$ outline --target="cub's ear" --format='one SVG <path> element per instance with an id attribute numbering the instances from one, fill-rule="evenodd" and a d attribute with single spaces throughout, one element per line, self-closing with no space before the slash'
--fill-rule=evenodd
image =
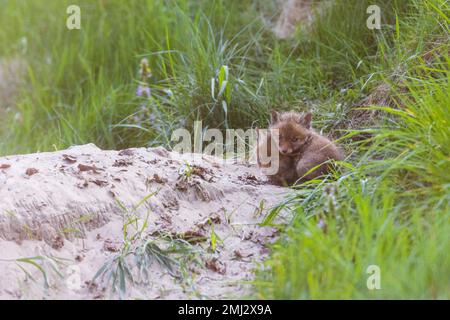
<path id="1" fill-rule="evenodd" d="M 309 112 L 304 115 L 303 115 L 301 119 L 301 123 L 305 128 L 310 129 L 311 127 L 312 114 Z"/>
<path id="2" fill-rule="evenodd" d="M 279 118 L 279 113 L 277 111 L 273 110 L 271 112 L 270 123 L 273 124 L 277 122 Z"/>

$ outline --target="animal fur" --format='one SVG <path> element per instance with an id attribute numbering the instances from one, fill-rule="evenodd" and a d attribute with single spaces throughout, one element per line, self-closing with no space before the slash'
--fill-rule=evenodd
<path id="1" fill-rule="evenodd" d="M 258 144 L 258 164 L 262 167 L 268 167 L 269 164 L 262 165 L 260 160 L 261 154 L 262 144 L 267 144 L 268 156 L 272 156 L 272 151 L 270 147 L 270 139 L 276 136 L 275 132 L 278 132 L 278 140 L 275 144 L 278 148 L 273 152 L 278 152 L 279 158 L 279 164 L 277 172 L 272 175 L 268 175 L 270 181 L 275 184 L 287 185 L 291 185 L 299 181 L 310 180 L 325 174 L 329 172 L 330 168 L 329 160 L 343 160 L 343 154 L 335 144 L 325 137 L 315 132 L 311 127 L 311 121 L 312 117 L 311 113 L 302 114 L 295 112 L 288 112 L 280 113 L 273 111 L 271 115 L 271 120 L 268 135 L 264 138 L 259 139 Z"/>

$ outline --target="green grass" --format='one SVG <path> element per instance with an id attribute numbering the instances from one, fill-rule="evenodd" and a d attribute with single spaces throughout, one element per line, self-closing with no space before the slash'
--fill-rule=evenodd
<path id="1" fill-rule="evenodd" d="M 393 89 L 391 106 L 369 107 L 387 117 L 376 127 L 351 130 L 348 135 L 370 131 L 371 138 L 346 145 L 355 150 L 357 154 L 341 175 L 337 176 L 335 182 L 313 181 L 299 188 L 283 206 L 297 213 L 293 223 L 286 228 L 286 237 L 274 246 L 272 256 L 256 282 L 257 297 L 284 299 L 316 299 L 385 298 L 448 299 L 450 295 L 449 282 L 450 260 L 449 256 L 450 178 L 450 151 L 449 147 L 450 129 L 450 61 L 448 39 L 448 6 L 445 14 L 435 6 L 414 14 L 407 23 L 399 23 L 394 38 L 394 48 L 390 50 L 388 67 L 397 65 L 397 74 L 383 72 L 385 80 Z M 378 265 L 381 271 L 381 290 L 368 290 L 366 283 L 369 276 L 366 269 L 371 265 Z M 387 48 L 385 39 L 380 38 L 380 50 Z M 417 38 L 417 29 L 412 25 L 417 26 L 422 37 Z M 433 30 L 434 33 L 421 33 L 421 30 Z"/>
<path id="2" fill-rule="evenodd" d="M 368 0 L 335 0 L 309 28 L 300 28 L 291 40 L 277 40 L 267 24 L 274 15 L 275 1 L 205 1 L 103 0 L 79 1 L 82 13 L 82 30 L 70 31 L 65 28 L 65 10 L 70 1 L 44 0 L 22 1 L 0 0 L 0 57 L 19 58 L 27 62 L 27 74 L 15 107 L 0 122 L 0 155 L 60 149 L 76 144 L 92 142 L 103 148 L 119 148 L 162 144 L 170 146 L 171 131 L 181 126 L 192 127 L 193 121 L 202 119 L 204 126 L 222 128 L 246 128 L 267 123 L 268 111 L 273 108 L 314 111 L 314 127 L 339 138 L 348 156 L 338 175 L 297 187 L 280 207 L 287 208 L 295 214 L 292 223 L 283 227 L 283 236 L 275 245 L 263 271 L 257 271 L 253 296 L 266 299 L 331 298 L 449 298 L 450 171 L 449 2 L 444 0 L 376 0 L 382 11 L 382 30 L 366 29 Z M 135 97 L 140 79 L 138 72 L 141 58 L 147 58 L 152 72 L 148 84 L 152 90 L 152 98 Z M 367 267 L 374 264 L 381 268 L 381 290 L 367 290 Z M 225 95 L 218 95 L 226 67 L 229 71 Z M 363 122 L 363 115 L 376 112 L 375 121 Z M 388 92 L 377 92 L 381 85 L 389 88 Z"/>

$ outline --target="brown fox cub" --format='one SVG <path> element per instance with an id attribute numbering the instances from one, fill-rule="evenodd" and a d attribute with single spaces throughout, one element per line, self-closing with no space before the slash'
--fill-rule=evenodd
<path id="1" fill-rule="evenodd" d="M 262 156 L 262 150 L 267 150 L 266 155 L 271 158 L 272 154 L 271 145 L 272 133 L 278 132 L 278 143 L 275 142 L 279 158 L 279 165 L 276 173 L 268 175 L 269 179 L 272 183 L 284 185 L 292 185 L 298 180 L 310 180 L 326 173 L 331 169 L 326 162 L 331 159 L 336 160 L 342 160 L 343 156 L 341 152 L 331 141 L 317 133 L 311 127 L 311 113 L 303 114 L 295 112 L 288 112 L 280 113 L 273 111 L 271 115 L 271 119 L 268 133 L 264 138 L 259 135 L 258 140 L 257 158 L 259 166 L 265 168 L 270 167 L 270 163 L 262 164 L 261 160 Z M 319 166 L 313 171 L 308 173 L 313 167 Z M 274 129 L 277 131 L 270 131 Z"/>

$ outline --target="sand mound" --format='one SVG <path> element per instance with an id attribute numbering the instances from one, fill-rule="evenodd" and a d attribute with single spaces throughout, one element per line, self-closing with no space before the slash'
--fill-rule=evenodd
<path id="1" fill-rule="evenodd" d="M 14 156 L 0 158 L 0 298 L 13 299 L 21 298 L 84 299 L 119 297 L 119 292 L 123 298 L 213 298 L 240 297 L 248 293 L 248 288 L 241 282 L 252 278 L 252 271 L 268 252 L 266 246 L 276 238 L 276 229 L 258 226 L 268 209 L 283 199 L 286 189 L 269 185 L 256 167 L 244 164 L 227 164 L 216 158 L 199 155 L 173 153 L 162 148 L 103 151 L 93 145 L 84 145 L 57 152 Z M 101 275 L 92 281 L 98 270 Z M 113 286 L 119 289 L 113 293 Z"/>

